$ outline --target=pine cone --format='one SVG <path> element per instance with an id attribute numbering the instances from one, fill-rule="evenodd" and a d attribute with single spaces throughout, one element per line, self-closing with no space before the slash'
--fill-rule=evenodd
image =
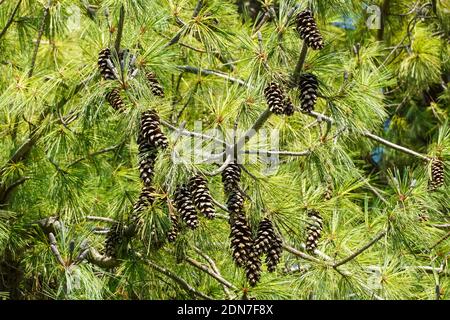
<path id="1" fill-rule="evenodd" d="M 274 233 L 274 237 L 271 243 L 271 245 L 266 257 L 265 262 L 267 266 L 268 271 L 273 273 L 276 269 L 276 267 L 279 262 L 281 258 L 281 254 L 283 249 L 282 246 L 282 239 Z"/>
<path id="2" fill-rule="evenodd" d="M 165 97 L 163 88 L 160 84 L 156 77 L 156 75 L 152 72 L 148 72 L 146 75 L 148 81 L 153 95 L 163 98 Z"/>
<path id="3" fill-rule="evenodd" d="M 212 220 L 215 216 L 215 211 L 210 192 L 207 185 L 207 181 L 200 175 L 196 175 L 190 179 L 189 184 L 189 188 L 193 197 L 194 203 L 198 210 L 208 218 Z"/>
<path id="4" fill-rule="evenodd" d="M 239 189 L 230 192 L 227 201 L 227 209 L 232 213 L 239 213 L 243 211 L 244 207 L 244 197 L 242 193 Z"/>
<path id="5" fill-rule="evenodd" d="M 324 198 L 326 201 L 330 200 L 333 196 L 333 189 L 331 184 L 327 184 L 326 187 L 326 189 L 324 193 Z"/>
<path id="6" fill-rule="evenodd" d="M 300 86 L 301 110 L 304 112 L 311 112 L 314 108 L 315 104 L 317 100 L 317 96 L 318 82 L 316 77 L 312 74 L 303 74 L 300 78 Z"/>
<path id="7" fill-rule="evenodd" d="M 196 210 L 192 201 L 192 195 L 189 189 L 186 185 L 181 185 L 176 189 L 174 196 L 174 204 L 183 221 L 187 224 L 188 227 L 192 229 L 196 229 L 199 223 Z"/>
<path id="8" fill-rule="evenodd" d="M 253 246 L 252 235 L 251 231 L 246 219 L 245 215 L 242 211 L 237 213 L 236 213 L 231 221 L 231 231 L 230 235 L 231 241 L 231 247 L 233 252 L 232 256 L 237 266 L 241 267 L 245 267 L 249 258 Z"/>
<path id="9" fill-rule="evenodd" d="M 305 41 L 308 46 L 309 47 L 315 50 L 319 50 L 323 49 L 324 45 L 323 39 L 317 27 L 317 25 L 310 10 L 304 10 L 298 14 L 297 19 L 297 30 L 299 34 L 301 39 Z"/>
<path id="10" fill-rule="evenodd" d="M 286 97 L 285 101 L 284 102 L 284 114 L 287 116 L 292 116 L 294 113 L 295 109 L 293 104 L 289 97 Z"/>
<path id="11" fill-rule="evenodd" d="M 117 88 L 115 88 L 106 95 L 106 98 L 109 103 L 116 111 L 123 112 L 126 107 L 122 99 L 120 94 L 120 90 Z"/>
<path id="12" fill-rule="evenodd" d="M 154 172 L 154 168 L 157 156 L 157 150 L 146 143 L 141 141 L 141 144 L 139 144 L 139 156 L 138 154 L 139 161 L 139 165 L 140 177 L 144 185 L 145 186 L 149 186 L 152 184 Z"/>
<path id="13" fill-rule="evenodd" d="M 123 239 L 123 226 L 120 222 L 118 223 L 114 223 L 111 227 L 107 234 L 105 242 L 104 254 L 109 257 L 116 258 L 117 258 L 120 244 L 122 243 Z"/>
<path id="14" fill-rule="evenodd" d="M 109 48 L 104 48 L 106 49 L 101 50 L 99 54 L 98 61 L 98 65 L 100 73 L 105 80 L 115 80 L 116 78 L 108 63 L 108 59 L 112 64 L 111 57 L 111 52 Z"/>
<path id="15" fill-rule="evenodd" d="M 169 243 L 170 242 L 174 242 L 176 239 L 179 233 L 179 225 L 178 216 L 174 213 L 171 212 L 169 215 L 171 223 L 171 227 L 167 235 Z"/>
<path id="16" fill-rule="evenodd" d="M 307 231 L 306 250 L 311 253 L 313 253 L 316 248 L 317 248 L 323 226 L 323 222 L 322 217 L 321 217 L 319 212 L 315 210 L 310 210 L 308 213 L 308 217 L 310 218 L 310 222 L 309 222 L 307 227 Z"/>
<path id="17" fill-rule="evenodd" d="M 235 163 L 230 163 L 224 170 L 222 173 L 222 182 L 224 186 L 225 192 L 227 194 L 238 188 L 238 185 L 240 181 L 241 177 L 241 169 L 239 165 Z"/>
<path id="18" fill-rule="evenodd" d="M 281 88 L 278 83 L 272 82 L 264 89 L 264 94 L 270 111 L 278 115 L 280 115 L 284 114 L 285 104 L 285 97 L 283 92 Z"/>
<path id="19" fill-rule="evenodd" d="M 260 224 L 259 224 L 255 242 L 255 249 L 257 254 L 259 255 L 266 254 L 269 252 L 272 242 L 274 238 L 274 231 L 272 223 L 268 218 L 264 218 L 266 219 L 261 220 Z"/>
<path id="20" fill-rule="evenodd" d="M 431 181 L 429 181 L 429 188 L 432 192 L 433 191 L 443 186 L 444 184 L 444 162 L 438 158 L 434 158 L 433 160 L 432 158 L 431 171 Z"/>
<path id="21" fill-rule="evenodd" d="M 141 122 L 140 133 L 138 143 L 140 144 L 144 141 L 148 142 L 151 146 L 165 148 L 168 146 L 168 141 L 166 137 L 162 132 L 160 128 L 160 120 L 158 114 L 154 110 L 150 110 L 142 113 L 141 118 Z"/>
<path id="22" fill-rule="evenodd" d="M 247 280 L 248 280 L 251 287 L 254 287 L 259 282 L 261 275 L 261 265 L 262 265 L 260 256 L 257 254 L 255 250 L 250 250 L 247 263 L 246 266 L 246 274 Z"/>
<path id="23" fill-rule="evenodd" d="M 133 211 L 129 219 L 129 220 L 131 224 L 135 224 L 135 227 L 138 228 L 139 222 L 139 214 L 149 207 L 153 204 L 155 200 L 154 195 L 156 191 L 153 187 L 149 186 L 146 186 L 142 188 L 142 189 L 138 199 L 134 205 L 133 207 Z"/>

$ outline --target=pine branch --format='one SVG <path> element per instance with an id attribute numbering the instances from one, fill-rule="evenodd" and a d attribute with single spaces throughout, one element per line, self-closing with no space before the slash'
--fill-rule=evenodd
<path id="1" fill-rule="evenodd" d="M 306 41 L 304 41 L 302 45 L 301 53 L 300 54 L 299 59 L 295 68 L 292 78 L 293 85 L 295 85 L 297 84 L 303 68 L 304 62 L 305 62 L 308 50 L 308 47 Z"/>
<path id="2" fill-rule="evenodd" d="M 113 224 L 118 222 L 117 220 L 105 217 L 95 216 L 87 216 L 86 219 L 89 220 L 96 221 L 100 221 Z"/>
<path id="3" fill-rule="evenodd" d="M 450 237 L 450 232 L 449 232 L 440 239 L 432 246 L 431 245 L 430 250 L 434 249 L 436 247 L 444 241 Z"/>
<path id="4" fill-rule="evenodd" d="M 333 267 L 336 268 L 347 263 L 348 262 L 352 260 L 361 254 L 366 250 L 368 249 L 377 242 L 384 236 L 385 236 L 387 231 L 385 230 L 383 231 L 382 231 L 375 237 L 373 239 L 358 250 L 346 258 L 334 264 Z"/>
<path id="5" fill-rule="evenodd" d="M 202 271 L 206 273 L 228 288 L 236 290 L 235 289 L 237 288 L 235 286 L 219 275 L 217 274 L 211 269 L 190 257 L 186 257 L 186 261 L 193 266 Z"/>
<path id="6" fill-rule="evenodd" d="M 88 154 L 88 156 L 79 158 L 67 166 L 67 168 L 69 168 L 87 159 L 103 154 L 110 152 L 115 150 L 124 144 L 124 142 L 122 142 L 118 144 L 110 147 L 105 148 L 95 152 Z"/>
<path id="7" fill-rule="evenodd" d="M 222 72 L 214 70 L 207 69 L 203 69 L 195 67 L 184 65 L 186 66 L 177 66 L 177 70 L 178 69 L 182 71 L 191 73 L 195 74 L 199 74 L 207 76 L 213 75 L 225 79 L 230 82 L 240 84 L 238 85 L 244 86 L 248 86 L 246 82 L 243 80 L 236 78 L 230 76 Z"/>
<path id="8" fill-rule="evenodd" d="M 220 139 L 207 135 L 195 132 L 187 131 L 189 130 L 183 129 L 177 128 L 177 127 L 162 119 L 161 118 L 160 122 L 163 126 L 167 127 L 181 135 L 191 137 L 195 137 L 207 140 L 212 140 L 217 142 L 223 145 L 228 145 L 226 142 Z"/>
<path id="9" fill-rule="evenodd" d="M 198 291 L 193 287 L 187 283 L 187 281 L 177 275 L 173 272 L 166 268 L 164 268 L 160 266 L 152 261 L 148 259 L 142 258 L 145 263 L 152 268 L 170 278 L 180 285 L 184 290 L 191 294 L 195 296 L 197 296 L 206 300 L 213 300 L 213 298 L 203 293 Z"/>
<path id="10" fill-rule="evenodd" d="M 119 53 L 121 48 L 121 42 L 123 34 L 124 23 L 125 17 L 125 9 L 123 3 L 120 9 L 120 14 L 119 19 L 118 30 L 114 46 L 117 53 Z"/>
<path id="11" fill-rule="evenodd" d="M 5 35 L 14 20 L 14 18 L 18 11 L 21 4 L 22 0 L 19 0 L 17 3 L 17 4 L 7 22 L 5 26 L 0 33 L 0 39 Z"/>
<path id="12" fill-rule="evenodd" d="M 56 239 L 53 233 L 51 231 L 48 235 L 50 243 L 50 247 L 53 254 L 58 262 L 61 266 L 66 267 L 66 265 L 58 249 Z"/>
<path id="13" fill-rule="evenodd" d="M 311 152 L 310 150 L 300 151 L 280 151 L 262 150 L 243 150 L 242 153 L 249 154 L 254 154 L 263 155 L 263 154 L 271 156 L 272 155 L 292 156 L 298 156 L 296 157 L 303 156 L 307 156 L 312 153 Z"/>
<path id="14" fill-rule="evenodd" d="M 304 253 L 290 246 L 285 243 L 283 243 L 283 249 L 284 249 L 292 254 L 305 260 L 311 261 L 312 262 L 319 263 L 319 264 L 323 263 L 322 261 L 314 257 Z"/>
<path id="15" fill-rule="evenodd" d="M 49 13 L 50 8 L 52 4 L 52 0 L 49 0 L 47 6 L 45 6 L 43 12 L 43 16 L 40 23 L 37 40 L 36 41 L 29 71 L 28 76 L 30 78 L 31 78 L 33 74 L 36 61 L 37 55 L 41 41 L 44 32 L 45 26 L 45 22 L 47 17 Z"/>

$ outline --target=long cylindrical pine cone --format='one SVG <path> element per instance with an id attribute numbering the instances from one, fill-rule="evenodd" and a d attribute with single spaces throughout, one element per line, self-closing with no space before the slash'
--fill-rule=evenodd
<path id="1" fill-rule="evenodd" d="M 179 222 L 178 217 L 175 212 L 171 212 L 169 215 L 171 223 L 171 227 L 167 234 L 168 241 L 170 242 L 174 242 L 176 239 L 179 233 L 180 228 L 179 227 Z"/>
<path id="2" fill-rule="evenodd" d="M 237 213 L 236 213 L 231 221 L 231 230 L 230 234 L 231 242 L 231 247 L 233 252 L 232 256 L 237 266 L 241 267 L 245 267 L 249 258 L 249 256 L 253 249 L 252 233 L 246 219 L 245 215 L 242 211 Z"/>
<path id="3" fill-rule="evenodd" d="M 299 84 L 300 88 L 301 110 L 304 112 L 310 112 L 314 109 L 317 99 L 317 95 L 318 83 L 316 75 L 306 73 L 306 74 L 301 75 Z"/>
<path id="4" fill-rule="evenodd" d="M 301 39 L 305 41 L 308 46 L 309 47 L 315 50 L 320 50 L 324 48 L 324 43 L 323 38 L 319 31 L 316 23 L 312 13 L 310 10 L 304 10 L 298 14 L 297 19 L 297 30 L 299 34 Z"/>
<path id="5" fill-rule="evenodd" d="M 119 247 L 123 240 L 123 227 L 122 223 L 118 222 L 113 224 L 107 234 L 105 242 L 104 253 L 107 257 L 117 258 L 118 254 Z"/>
<path id="6" fill-rule="evenodd" d="M 154 193 L 155 195 L 156 191 L 153 187 L 149 186 L 144 186 L 141 191 L 138 199 L 135 203 L 133 207 L 133 211 L 129 219 L 130 223 L 135 225 L 135 228 L 138 228 L 140 223 L 139 222 L 140 217 L 139 216 L 141 212 L 142 212 L 153 204 L 155 200 Z"/>
<path id="7" fill-rule="evenodd" d="M 139 141 L 139 152 L 138 156 L 139 160 L 139 168 L 141 181 L 143 182 L 144 186 L 149 186 L 152 184 L 154 173 L 154 168 L 157 156 L 157 149 L 141 139 Z"/>
<path id="8" fill-rule="evenodd" d="M 273 239 L 265 260 L 265 262 L 267 266 L 267 270 L 270 272 L 274 272 L 281 258 L 282 251 L 283 249 L 282 244 L 282 240 L 279 236 L 274 233 Z"/>
<path id="9" fill-rule="evenodd" d="M 293 104 L 289 97 L 286 97 L 284 103 L 284 114 L 287 116 L 292 116 L 294 113 L 295 109 Z"/>
<path id="10" fill-rule="evenodd" d="M 164 96 L 164 92 L 163 88 L 159 82 L 154 72 L 148 72 L 146 75 L 148 81 L 153 95 L 163 98 Z"/>
<path id="11" fill-rule="evenodd" d="M 224 186 L 225 193 L 228 194 L 234 190 L 237 189 L 241 178 L 241 169 L 239 165 L 235 163 L 230 163 L 224 170 L 222 173 L 222 182 Z"/>
<path id="12" fill-rule="evenodd" d="M 278 83 L 272 82 L 264 89 L 264 94 L 270 111 L 278 115 L 280 115 L 284 114 L 285 110 L 285 97 L 282 89 Z"/>
<path id="13" fill-rule="evenodd" d="M 194 204 L 192 200 L 192 195 L 189 189 L 186 185 L 180 185 L 176 190 L 174 196 L 174 203 L 175 207 L 180 215 L 182 220 L 185 222 L 188 227 L 192 229 L 196 229 L 199 223 L 197 213 Z"/>
<path id="14" fill-rule="evenodd" d="M 111 52 L 109 48 L 105 48 L 100 51 L 98 58 L 98 65 L 100 73 L 105 80 L 114 80 L 116 79 L 115 75 L 113 71 L 108 63 L 108 59 L 112 64 L 111 57 Z"/>
<path id="15" fill-rule="evenodd" d="M 257 254 L 259 255 L 266 254 L 268 253 L 272 243 L 274 235 L 274 231 L 272 223 L 268 218 L 264 218 L 259 224 L 255 242 L 255 249 Z"/>
<path id="16" fill-rule="evenodd" d="M 309 210 L 308 212 L 308 216 L 310 220 L 308 223 L 307 229 L 306 250 L 311 253 L 313 253 L 316 248 L 317 248 L 319 239 L 320 239 L 323 226 L 323 221 L 321 216 L 319 212 L 315 210 Z"/>
<path id="17" fill-rule="evenodd" d="M 152 146 L 156 147 L 165 148 L 168 146 L 168 141 L 166 136 L 162 132 L 160 128 L 160 119 L 155 110 L 149 110 L 142 113 L 141 118 L 141 122 L 139 139 L 138 143 L 142 143 L 142 140 L 146 141 Z"/>
<path id="18" fill-rule="evenodd" d="M 189 184 L 189 188 L 193 197 L 194 203 L 198 210 L 208 218 L 212 220 L 215 216 L 215 211 L 210 192 L 207 185 L 207 181 L 200 175 L 196 175 L 190 179 Z"/>
<path id="19" fill-rule="evenodd" d="M 261 277 L 261 270 L 262 272 L 261 266 L 262 264 L 260 255 L 256 252 L 254 248 L 249 252 L 248 259 L 245 269 L 246 267 L 246 277 L 251 287 L 254 287 L 259 281 Z"/>
<path id="20" fill-rule="evenodd" d="M 431 169 L 431 180 L 429 183 L 429 188 L 432 192 L 433 191 L 443 186 L 444 184 L 444 162 L 438 158 L 434 158 L 433 160 L 432 158 Z"/>
<path id="21" fill-rule="evenodd" d="M 126 108 L 122 98 L 121 99 L 120 90 L 117 88 L 115 88 L 106 95 L 106 98 L 110 105 L 117 111 L 122 112 Z"/>

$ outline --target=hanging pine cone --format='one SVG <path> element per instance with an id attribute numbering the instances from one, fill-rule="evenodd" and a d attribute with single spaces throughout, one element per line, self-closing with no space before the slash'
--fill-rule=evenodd
<path id="1" fill-rule="evenodd" d="M 171 223 L 171 227 L 167 235 L 169 243 L 170 242 L 174 242 L 176 239 L 179 233 L 179 224 L 178 217 L 175 212 L 171 212 L 169 215 Z"/>
<path id="2" fill-rule="evenodd" d="M 281 88 L 278 83 L 272 82 L 264 89 L 264 94 L 270 111 L 278 115 L 280 115 L 284 114 L 285 104 L 285 97 L 283 92 Z"/>
<path id="3" fill-rule="evenodd" d="M 233 219 L 230 219 L 231 227 L 231 231 L 230 235 L 231 241 L 231 247 L 233 252 L 232 256 L 237 266 L 241 267 L 245 267 L 249 257 L 249 255 L 253 248 L 252 234 L 244 213 L 242 211 L 233 215 Z"/>
<path id="4" fill-rule="evenodd" d="M 310 219 L 309 223 L 308 221 L 307 231 L 306 250 L 311 253 L 313 253 L 316 248 L 317 248 L 323 226 L 323 221 L 321 217 L 319 212 L 315 210 L 311 210 L 307 212 Z"/>
<path id="5" fill-rule="evenodd" d="M 140 213 L 142 212 L 153 204 L 155 200 L 154 195 L 157 191 L 152 187 L 150 186 L 146 186 L 142 188 L 142 189 L 138 199 L 135 203 L 133 207 L 133 211 L 129 218 L 130 225 L 134 225 L 134 230 L 132 231 L 136 231 L 139 227 L 140 223 Z"/>
<path id="6" fill-rule="evenodd" d="M 115 88 L 106 95 L 106 98 L 110 105 L 117 111 L 122 112 L 126 108 L 124 103 L 122 99 L 120 94 L 120 90 L 117 88 Z"/>
<path id="7" fill-rule="evenodd" d="M 146 75 L 148 81 L 153 95 L 163 98 L 164 96 L 164 92 L 163 88 L 160 84 L 156 77 L 156 75 L 152 72 L 148 72 Z"/>
<path id="8" fill-rule="evenodd" d="M 224 170 L 222 173 L 222 182 L 224 186 L 225 192 L 227 194 L 238 188 L 238 185 L 240 181 L 241 177 L 241 169 L 239 165 L 235 163 L 230 163 Z"/>
<path id="9" fill-rule="evenodd" d="M 139 139 L 138 143 L 142 143 L 142 140 L 147 141 L 151 146 L 165 148 L 169 145 L 166 136 L 162 132 L 160 128 L 160 119 L 157 113 L 153 110 L 149 110 L 142 113 L 141 118 L 141 123 Z"/>
<path id="10" fill-rule="evenodd" d="M 327 184 L 326 187 L 324 194 L 324 199 L 327 201 L 331 199 L 333 195 L 333 189 L 331 184 Z"/>
<path id="11" fill-rule="evenodd" d="M 286 97 L 285 101 L 284 102 L 284 114 L 287 116 L 292 116 L 294 113 L 295 109 L 293 104 L 289 97 Z"/>
<path id="12" fill-rule="evenodd" d="M 432 158 L 431 169 L 431 180 L 429 183 L 429 189 L 432 191 L 436 190 L 444 185 L 444 162 L 438 158 L 434 158 L 433 160 Z"/>
<path id="13" fill-rule="evenodd" d="M 98 61 L 98 65 L 100 73 L 105 80 L 114 80 L 116 79 L 115 75 L 113 71 L 108 63 L 108 59 L 112 65 L 111 56 L 111 52 L 109 48 L 104 48 L 106 49 L 101 50 L 99 54 Z"/>
<path id="14" fill-rule="evenodd" d="M 272 223 L 268 218 L 264 218 L 259 224 L 255 242 L 255 249 L 258 255 L 266 254 L 268 253 L 272 243 L 274 235 L 274 231 Z"/>
<path id="15" fill-rule="evenodd" d="M 271 245 L 268 252 L 266 257 L 265 262 L 267 266 L 267 270 L 270 272 L 274 272 L 276 269 L 276 267 L 279 262 L 280 261 L 283 248 L 282 247 L 282 239 L 274 233 L 273 240 L 271 241 Z"/>
<path id="16" fill-rule="evenodd" d="M 297 19 L 297 30 L 299 34 L 301 39 L 305 41 L 308 46 L 309 47 L 315 50 L 319 50 L 323 49 L 324 45 L 323 39 L 317 27 L 317 25 L 310 10 L 304 10 L 298 14 Z"/>
<path id="17" fill-rule="evenodd" d="M 107 234 L 105 242 L 104 254 L 109 257 L 116 258 L 117 258 L 118 254 L 119 248 L 123 240 L 123 226 L 120 222 L 118 223 L 114 223 L 111 227 Z"/>
<path id="18" fill-rule="evenodd" d="M 142 138 L 139 145 L 139 156 L 138 154 L 139 161 L 139 165 L 140 177 L 145 187 L 146 186 L 150 186 L 152 183 L 154 172 L 154 168 L 157 156 L 157 150 L 153 147 L 152 147 L 147 143 L 142 141 Z"/>
<path id="19" fill-rule="evenodd" d="M 243 211 L 244 205 L 244 197 L 242 193 L 239 189 L 237 189 L 230 192 L 227 201 L 227 209 L 232 213 L 238 213 Z"/>
<path id="20" fill-rule="evenodd" d="M 247 263 L 246 266 L 246 277 L 251 287 L 254 287 L 259 282 L 261 275 L 261 265 L 262 265 L 260 256 L 259 256 L 254 249 L 250 250 Z"/>
<path id="21" fill-rule="evenodd" d="M 197 228 L 199 223 L 196 210 L 192 201 L 192 195 L 189 189 L 186 185 L 180 185 L 176 190 L 174 196 L 174 204 L 183 221 L 186 223 L 189 228 L 193 229 Z"/>
<path id="22" fill-rule="evenodd" d="M 207 181 L 200 175 L 197 175 L 191 178 L 188 185 L 192 195 L 194 203 L 198 210 L 208 218 L 212 220 L 215 216 L 215 211 L 210 192 L 207 185 Z"/>
<path id="23" fill-rule="evenodd" d="M 317 77 L 312 74 L 303 74 L 300 78 L 300 84 L 299 82 L 300 88 L 301 110 L 304 112 L 311 112 L 314 108 L 315 104 L 317 100 L 317 94 L 318 84 Z"/>

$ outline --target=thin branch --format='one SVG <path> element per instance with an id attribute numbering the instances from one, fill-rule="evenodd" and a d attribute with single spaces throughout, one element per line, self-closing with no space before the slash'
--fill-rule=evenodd
<path id="1" fill-rule="evenodd" d="M 5 191 L 1 193 L 0 203 L 6 203 L 9 196 L 16 188 L 24 183 L 28 180 L 32 178 L 30 177 L 22 177 L 18 179 L 17 180 L 7 187 Z"/>
<path id="2" fill-rule="evenodd" d="M 409 154 L 422 159 L 426 161 L 431 161 L 431 158 L 409 149 L 386 140 L 367 131 L 362 133 L 363 136 L 367 137 L 372 140 L 376 141 L 396 150 Z"/>
<path id="3" fill-rule="evenodd" d="M 236 287 L 232 284 L 209 268 L 205 265 L 197 261 L 190 257 L 186 257 L 186 261 L 193 266 L 201 270 L 209 275 L 228 288 L 232 289 L 236 289 Z"/>
<path id="4" fill-rule="evenodd" d="M 28 75 L 29 78 L 31 78 L 33 74 L 36 61 L 37 55 L 41 41 L 45 28 L 45 22 L 47 17 L 49 13 L 50 7 L 52 3 L 52 0 L 49 0 L 47 6 L 44 7 L 43 15 L 41 20 L 37 38 L 33 53 L 30 67 Z"/>
<path id="5" fill-rule="evenodd" d="M 161 124 L 166 127 L 170 128 L 171 130 L 175 131 L 181 135 L 186 136 L 201 138 L 207 140 L 213 140 L 223 145 L 228 145 L 226 142 L 220 139 L 207 135 L 195 132 L 187 131 L 189 130 L 183 129 L 177 128 L 177 127 L 162 119 L 160 120 Z"/>
<path id="6" fill-rule="evenodd" d="M 450 232 L 449 232 L 445 235 L 432 246 L 431 245 L 430 250 L 433 249 L 448 238 L 450 237 Z"/>
<path id="7" fill-rule="evenodd" d="M 14 18 L 18 11 L 22 0 L 19 0 L 10 17 L 7 22 L 5 26 L 0 33 L 0 39 L 4 36 L 14 20 Z"/>
<path id="8" fill-rule="evenodd" d="M 185 280 L 178 276 L 173 272 L 168 269 L 162 267 L 152 261 L 147 259 L 143 259 L 145 263 L 154 269 L 170 278 L 179 284 L 183 289 L 192 294 L 207 300 L 213 300 L 213 298 L 203 293 L 198 291 L 193 287 L 186 282 Z"/>
<path id="9" fill-rule="evenodd" d="M 206 76 L 212 75 L 223 78 L 224 79 L 233 83 L 236 83 L 242 86 L 248 86 L 246 82 L 244 80 L 232 77 L 224 73 L 218 71 L 207 69 L 203 69 L 195 67 L 184 65 L 186 66 L 177 66 L 177 69 L 187 72 L 195 74 L 207 75 Z"/>
<path id="10" fill-rule="evenodd" d="M 301 151 L 295 152 L 297 151 L 282 151 L 260 150 L 243 150 L 242 153 L 249 154 L 258 154 L 275 155 L 294 156 L 306 156 L 310 154 L 312 152 L 309 150 Z"/>
<path id="11" fill-rule="evenodd" d="M 121 42 L 123 34 L 124 23 L 125 15 L 125 9 L 123 3 L 120 9 L 120 14 L 119 19 L 118 30 L 114 46 L 117 53 L 117 54 L 120 52 Z"/>
<path id="12" fill-rule="evenodd" d="M 69 168 L 89 158 L 95 157 L 95 156 L 110 152 L 115 150 L 120 147 L 123 143 L 123 142 L 118 144 L 95 152 L 88 154 L 88 156 L 79 158 L 67 166 L 67 168 Z"/>
<path id="13" fill-rule="evenodd" d="M 299 77 L 303 68 L 304 62 L 305 62 L 308 50 L 308 47 L 306 41 L 304 41 L 302 45 L 301 53 L 300 54 L 299 59 L 295 68 L 295 70 L 292 77 L 293 83 L 293 84 L 297 84 L 299 79 Z"/>
<path id="14" fill-rule="evenodd" d="M 94 216 L 87 216 L 86 219 L 89 220 L 96 221 L 100 221 L 108 223 L 117 223 L 117 221 L 111 218 L 106 217 Z"/>
<path id="15" fill-rule="evenodd" d="M 222 165 L 217 169 L 211 172 L 205 172 L 205 175 L 210 176 L 214 176 L 219 174 L 223 172 L 227 166 L 231 163 L 233 158 L 232 159 L 231 155 L 228 155 L 226 159 Z"/>
<path id="16" fill-rule="evenodd" d="M 377 242 L 384 236 L 385 236 L 387 231 L 385 230 L 383 230 L 374 238 L 373 239 L 358 250 L 346 258 L 334 264 L 333 267 L 336 268 L 342 265 L 343 265 L 357 257 L 357 256 L 361 254 L 366 250 L 368 249 Z"/>
<path id="17" fill-rule="evenodd" d="M 321 263 L 323 262 L 314 257 L 304 253 L 290 246 L 285 243 L 283 243 L 283 248 L 287 251 L 294 255 L 306 260 L 317 263 Z"/>

